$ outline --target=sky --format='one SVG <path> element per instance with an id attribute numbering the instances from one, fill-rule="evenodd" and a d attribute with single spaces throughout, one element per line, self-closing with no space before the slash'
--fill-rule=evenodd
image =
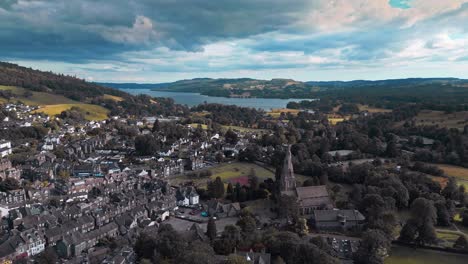
<path id="1" fill-rule="evenodd" d="M 72 0 L 0 0 L 0 60 L 38 69 L 73 75 L 92 81 L 153 83 L 203 77 L 220 78 L 248 77 L 261 79 L 290 78 L 303 81 L 407 78 L 412 77 L 451 77 L 468 78 L 468 0 Z"/>

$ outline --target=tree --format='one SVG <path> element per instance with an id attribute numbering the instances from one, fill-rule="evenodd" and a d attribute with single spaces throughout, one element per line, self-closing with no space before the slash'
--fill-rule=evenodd
<path id="1" fill-rule="evenodd" d="M 153 253 L 155 248 L 155 243 L 156 245 L 155 239 L 143 233 L 138 237 L 138 238 L 134 246 L 134 250 L 138 259 L 150 259 L 153 257 Z"/>
<path id="2" fill-rule="evenodd" d="M 19 183 L 16 179 L 8 177 L 6 178 L 0 182 L 0 191 L 5 192 L 18 189 L 20 188 L 20 184 Z"/>
<path id="3" fill-rule="evenodd" d="M 445 188 L 442 190 L 442 194 L 445 198 L 453 200 L 457 199 L 459 196 L 458 189 L 459 191 L 457 183 L 454 177 L 450 177 Z"/>
<path id="4" fill-rule="evenodd" d="M 435 202 L 434 205 L 437 211 L 437 225 L 442 226 L 449 226 L 451 221 L 450 220 L 450 215 L 448 211 L 444 201 L 443 200 L 439 200 Z"/>
<path id="5" fill-rule="evenodd" d="M 255 169 L 251 168 L 249 175 L 249 181 L 250 187 L 253 191 L 257 191 L 259 187 L 259 180 L 257 176 L 256 177 L 256 173 Z"/>
<path id="6" fill-rule="evenodd" d="M 52 247 L 47 247 L 36 259 L 36 263 L 41 264 L 53 264 L 57 263 L 58 259 L 58 257 L 55 251 Z"/>
<path id="7" fill-rule="evenodd" d="M 236 144 L 238 140 L 238 136 L 236 132 L 235 132 L 230 129 L 224 134 L 226 143 L 227 143 L 235 145 Z"/>
<path id="8" fill-rule="evenodd" d="M 233 186 L 231 182 L 229 182 L 227 186 L 226 193 L 228 197 L 228 199 L 233 200 L 233 196 L 234 192 Z"/>
<path id="9" fill-rule="evenodd" d="M 388 255 L 388 251 L 391 245 L 391 242 L 387 236 L 380 230 L 370 229 L 363 234 L 361 243 L 355 255 L 355 260 L 357 263 L 370 264 L 380 264 L 384 263 L 384 258 Z"/>
<path id="10" fill-rule="evenodd" d="M 249 213 L 251 212 L 246 212 L 244 208 L 241 213 L 241 217 L 240 218 L 236 224 L 240 227 L 243 233 L 250 234 L 256 231 L 256 221 L 254 217 Z"/>
<path id="11" fill-rule="evenodd" d="M 173 259 L 177 257 L 182 255 L 187 246 L 186 242 L 181 235 L 176 232 L 170 224 L 164 224 L 159 227 L 157 237 L 155 242 L 155 246 L 154 255 L 153 259 L 159 260 L 166 259 Z"/>
<path id="12" fill-rule="evenodd" d="M 220 198 L 224 197 L 225 191 L 225 189 L 224 184 L 219 176 L 215 179 L 214 183 L 214 187 L 213 188 L 214 192 L 213 194 L 214 198 Z"/>
<path id="13" fill-rule="evenodd" d="M 138 154 L 144 156 L 153 155 L 160 151 L 161 147 L 159 143 L 153 135 L 148 134 L 146 135 L 141 135 L 136 137 L 135 140 L 135 149 Z"/>
<path id="14" fill-rule="evenodd" d="M 222 254 L 227 255 L 233 252 L 236 247 L 237 247 L 241 240 L 241 235 L 239 227 L 238 227 L 234 225 L 227 225 L 223 231 L 221 239 L 216 241 L 214 244 L 215 251 L 219 254 Z"/>
<path id="15" fill-rule="evenodd" d="M 416 242 L 420 244 L 432 243 L 437 238 L 434 226 L 437 220 L 437 213 L 436 209 L 433 204 L 433 202 L 424 198 L 418 198 L 413 201 L 411 208 L 411 214 L 410 218 L 405 225 L 402 230 L 400 234 L 402 240 L 409 242 Z"/>
<path id="16" fill-rule="evenodd" d="M 210 239 L 212 241 L 216 238 L 217 234 L 217 230 L 216 223 L 214 218 L 210 218 L 207 225 L 207 230 L 206 234 Z"/>
<path id="17" fill-rule="evenodd" d="M 466 227 L 468 227 L 468 209 L 464 209 L 460 216 L 462 219 L 462 224 Z"/>

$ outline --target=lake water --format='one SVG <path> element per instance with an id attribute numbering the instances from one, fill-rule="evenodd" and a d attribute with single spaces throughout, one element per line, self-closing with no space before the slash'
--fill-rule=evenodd
<path id="1" fill-rule="evenodd" d="M 200 93 L 186 93 L 176 92 L 158 91 L 154 91 L 147 89 L 119 89 L 121 90 L 134 95 L 141 94 L 146 94 L 155 97 L 168 97 L 174 99 L 175 103 L 182 104 L 189 106 L 194 106 L 205 103 L 216 103 L 230 105 L 235 105 L 243 107 L 259 108 L 267 111 L 276 108 L 286 108 L 287 103 L 293 101 L 297 102 L 305 99 L 283 99 L 261 98 L 236 98 L 214 97 L 198 94 Z"/>

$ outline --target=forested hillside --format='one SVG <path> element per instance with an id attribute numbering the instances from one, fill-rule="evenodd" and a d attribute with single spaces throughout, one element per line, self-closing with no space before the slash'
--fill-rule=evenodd
<path id="1" fill-rule="evenodd" d="M 15 64 L 0 62 L 0 85 L 15 87 L 20 87 L 33 92 L 40 93 L 46 93 L 54 95 L 61 95 L 72 100 L 83 103 L 99 105 L 109 109 L 111 115 L 143 115 L 166 114 L 174 115 L 181 114 L 188 111 L 185 107 L 175 104 L 172 99 L 164 98 L 155 98 L 145 95 L 134 96 L 116 89 L 111 88 L 88 82 L 84 80 L 71 76 L 49 72 L 45 72 L 24 67 Z M 6 92 L 1 92 L 0 97 L 8 100 L 11 99 L 19 100 L 24 99 L 24 95 L 18 96 L 18 94 Z M 64 102 L 57 102 L 54 104 L 64 104 Z M 39 102 L 38 105 L 44 105 Z"/>

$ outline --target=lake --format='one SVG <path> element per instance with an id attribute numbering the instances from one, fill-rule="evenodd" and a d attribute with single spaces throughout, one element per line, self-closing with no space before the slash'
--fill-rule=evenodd
<path id="1" fill-rule="evenodd" d="M 243 107 L 259 108 L 267 111 L 276 108 L 286 108 L 287 102 L 297 102 L 305 99 L 284 99 L 262 98 L 235 98 L 215 97 L 203 95 L 196 93 L 169 92 L 165 91 L 155 91 L 147 89 L 119 89 L 133 95 L 142 94 L 146 94 L 155 97 L 168 97 L 173 99 L 176 103 L 185 105 L 190 106 L 194 106 L 205 103 L 216 103 L 230 105 L 235 105 Z"/>

